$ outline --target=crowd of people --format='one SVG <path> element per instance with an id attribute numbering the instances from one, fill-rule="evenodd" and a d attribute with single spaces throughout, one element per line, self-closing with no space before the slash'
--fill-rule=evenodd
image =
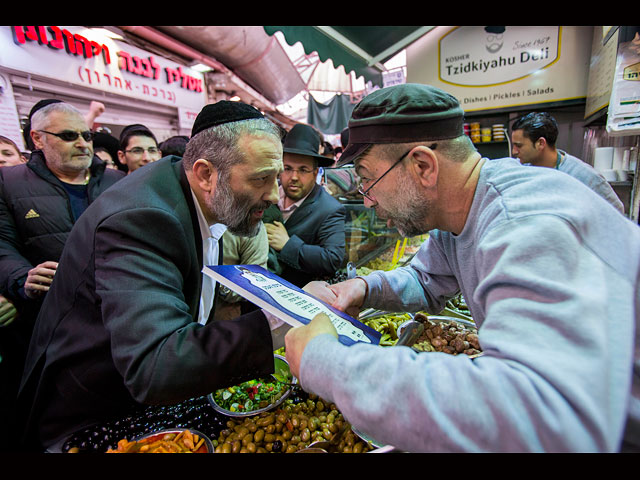
<path id="1" fill-rule="evenodd" d="M 513 158 L 489 160 L 481 156 L 463 131 L 464 112 L 453 96 L 427 85 L 406 84 L 381 89 L 365 97 L 355 108 L 338 148 L 333 148 L 313 126 L 298 123 L 286 133 L 251 105 L 226 100 L 204 106 L 189 136 L 175 136 L 159 142 L 150 128 L 140 124 L 126 126 L 118 138 L 91 128 L 105 107 L 95 101 L 86 115 L 65 102 L 50 99 L 34 105 L 25 128 L 26 154 L 7 138 L 0 137 L 0 365 L 2 376 L 2 429 L 14 433 L 1 449 L 56 452 L 69 435 L 85 426 L 153 404 L 176 403 L 273 372 L 273 351 L 284 346 L 292 371 L 304 389 L 336 404 L 353 426 L 404 451 L 637 451 L 640 447 L 640 361 L 637 344 L 639 326 L 640 234 L 606 181 L 585 162 L 556 147 L 558 127 L 551 115 L 533 112 L 512 124 Z M 362 344 L 343 346 L 329 318 L 320 314 L 308 326 L 292 328 L 201 273 L 204 264 L 258 264 L 341 310 L 356 316 L 362 308 L 439 314 L 449 299 L 463 293 L 477 326 L 483 354 L 475 359 Z M 334 283 L 327 282 L 346 264 L 345 207 L 331 189 L 359 193 L 368 207 L 404 236 L 431 234 L 408 266 Z M 324 176 L 321 169 L 352 165 Z"/>

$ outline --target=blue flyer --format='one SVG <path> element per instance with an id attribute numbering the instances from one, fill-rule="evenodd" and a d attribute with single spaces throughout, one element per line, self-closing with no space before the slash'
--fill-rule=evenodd
<path id="1" fill-rule="evenodd" d="M 308 324 L 318 313 L 324 313 L 330 318 L 338 333 L 341 343 L 349 345 L 360 342 L 378 345 L 381 337 L 381 333 L 314 297 L 298 287 L 288 282 L 277 275 L 257 265 L 219 265 L 205 267 L 202 271 L 221 284 L 294 327 Z"/>

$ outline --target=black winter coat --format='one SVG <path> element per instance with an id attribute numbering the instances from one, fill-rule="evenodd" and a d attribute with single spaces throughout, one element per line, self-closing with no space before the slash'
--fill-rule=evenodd
<path id="1" fill-rule="evenodd" d="M 34 151 L 26 164 L 0 169 L 0 293 L 10 299 L 19 303 L 24 300 L 23 286 L 29 270 L 44 261 L 58 261 L 68 236 L 74 224 L 74 219 L 68 195 L 60 180 L 48 169 L 42 151 Z M 123 172 L 106 168 L 106 163 L 94 156 L 90 169 L 91 176 L 88 185 L 88 195 L 89 203 L 93 202 L 100 194 L 124 176 Z"/>

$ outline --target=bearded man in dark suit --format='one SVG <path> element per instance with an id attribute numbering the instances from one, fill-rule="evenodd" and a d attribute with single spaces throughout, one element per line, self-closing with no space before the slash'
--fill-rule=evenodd
<path id="1" fill-rule="evenodd" d="M 221 237 L 225 230 L 247 236 L 257 234 L 264 209 L 278 201 L 277 175 L 282 171 L 282 145 L 278 129 L 253 107 L 227 101 L 205 106 L 196 120 L 184 158 L 169 156 L 131 174 L 91 205 L 73 229 L 59 263 L 59 267 L 36 324 L 18 401 L 25 410 L 25 448 L 54 451 L 71 433 L 87 425 L 129 412 L 148 404 L 174 404 L 234 384 L 273 372 L 274 330 L 260 309 L 235 319 L 218 322 L 207 321 L 215 299 L 215 286 L 201 271 L 204 264 L 221 263 Z"/>

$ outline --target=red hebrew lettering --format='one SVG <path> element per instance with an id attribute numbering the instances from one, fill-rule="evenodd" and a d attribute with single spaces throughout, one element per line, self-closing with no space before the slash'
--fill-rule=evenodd
<path id="1" fill-rule="evenodd" d="M 94 70 L 94 72 L 96 76 L 97 82 L 100 83 L 100 76 L 99 72 Z"/>
<path id="2" fill-rule="evenodd" d="M 160 65 L 156 63 L 152 56 L 150 56 L 149 59 L 150 66 L 154 69 L 154 73 L 155 71 L 154 77 L 156 80 L 159 79 L 160 73 Z"/>
<path id="3" fill-rule="evenodd" d="M 182 88 L 187 88 L 188 76 L 182 70 L 181 66 L 179 66 L 178 69 L 180 76 L 182 80 L 181 85 Z"/>
<path id="4" fill-rule="evenodd" d="M 119 67 L 122 71 L 124 68 L 124 70 L 132 72 L 133 70 L 132 62 L 131 57 L 129 53 L 124 51 L 118 51 L 117 53 L 120 58 L 119 61 Z"/>
<path id="5" fill-rule="evenodd" d="M 109 85 L 110 87 L 111 83 L 110 75 L 109 75 L 105 73 L 103 75 L 106 77 Z"/>
<path id="6" fill-rule="evenodd" d="M 118 83 L 120 84 L 120 88 L 122 88 L 122 81 L 119 77 L 115 77 L 114 82 L 114 84 Z"/>
<path id="7" fill-rule="evenodd" d="M 174 80 L 175 71 L 169 67 L 165 67 L 165 71 L 167 76 L 167 83 L 172 83 Z"/>
<path id="8" fill-rule="evenodd" d="M 90 41 L 91 50 L 94 56 L 100 56 L 102 53 L 105 64 L 110 64 L 110 59 L 109 50 L 107 46 L 103 44 L 102 45 L 94 41 Z"/>
<path id="9" fill-rule="evenodd" d="M 135 66 L 133 73 L 140 75 L 142 75 L 144 71 L 142 64 L 142 59 L 134 55 L 133 59 Z"/>
<path id="10" fill-rule="evenodd" d="M 12 30 L 14 43 L 18 45 L 26 43 L 25 33 L 23 27 L 21 26 L 12 26 L 11 28 Z"/>
<path id="11" fill-rule="evenodd" d="M 62 33 L 59 27 L 55 26 L 51 26 L 47 28 L 54 37 L 54 39 L 49 42 L 49 47 L 60 49 L 64 48 L 64 42 L 63 38 Z"/>
<path id="12" fill-rule="evenodd" d="M 37 33 L 35 27 L 36 26 L 26 26 L 26 36 L 27 40 L 37 41 L 38 39 Z"/>
<path id="13" fill-rule="evenodd" d="M 35 26 L 12 26 L 12 29 L 14 41 L 18 45 L 26 43 L 27 40 L 34 41 L 39 41 L 38 35 Z"/>
<path id="14" fill-rule="evenodd" d="M 153 76 L 153 72 L 152 72 L 150 63 L 148 60 L 144 59 L 142 59 L 141 62 L 142 64 L 145 68 L 142 74 L 146 77 L 152 78 L 151 77 Z"/>
<path id="15" fill-rule="evenodd" d="M 155 93 L 152 94 L 154 97 L 157 96 L 157 89 L 156 87 L 152 87 L 152 91 Z"/>
<path id="16" fill-rule="evenodd" d="M 148 96 L 149 92 L 149 87 L 147 85 L 143 85 L 143 94 L 147 94 Z"/>
<path id="17" fill-rule="evenodd" d="M 90 58 L 93 56 L 92 52 L 92 48 L 91 44 L 87 38 L 78 34 L 75 34 L 74 37 L 77 41 L 76 48 L 76 55 L 82 53 L 85 58 Z"/>
<path id="18" fill-rule="evenodd" d="M 125 80 L 125 89 L 130 90 L 132 90 L 131 81 L 129 80 Z"/>
<path id="19" fill-rule="evenodd" d="M 67 30 L 65 29 L 61 31 L 64 36 L 65 46 L 66 52 L 72 54 L 76 54 L 76 47 L 73 34 Z"/>
<path id="20" fill-rule="evenodd" d="M 85 68 L 86 73 L 87 71 L 87 76 L 88 82 L 89 84 L 93 83 L 91 81 L 91 73 L 89 69 L 87 68 Z"/>
<path id="21" fill-rule="evenodd" d="M 37 27 L 38 31 L 38 42 L 42 45 L 47 45 L 48 43 L 47 35 L 46 34 L 46 30 L 44 26 L 39 26 Z"/>

